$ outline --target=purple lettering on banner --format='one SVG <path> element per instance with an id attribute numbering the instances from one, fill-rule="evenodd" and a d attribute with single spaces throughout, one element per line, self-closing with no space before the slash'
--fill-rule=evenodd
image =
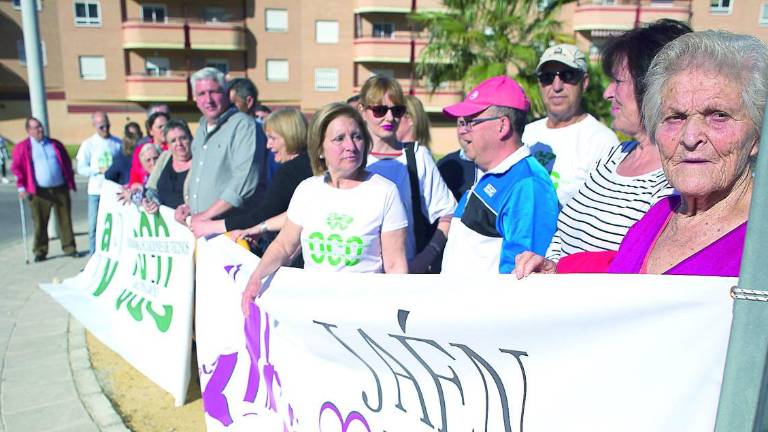
<path id="1" fill-rule="evenodd" d="M 260 308 L 251 302 L 249 316 L 245 320 L 244 326 L 246 346 L 251 361 L 247 386 L 243 401 L 254 403 L 260 384 L 260 373 L 258 365 L 261 355 L 261 313 Z"/>
<path id="2" fill-rule="evenodd" d="M 363 425 L 368 432 L 371 432 L 370 426 L 365 418 L 359 412 L 355 411 L 350 412 L 344 419 L 339 409 L 331 402 L 325 402 L 322 406 L 318 418 L 318 422 L 320 430 L 322 432 L 321 419 L 324 411 L 328 410 L 335 414 L 341 426 L 341 432 L 346 432 L 351 424 L 356 421 Z"/>
<path id="3" fill-rule="evenodd" d="M 229 275 L 232 277 L 233 281 L 236 281 L 236 278 L 242 266 L 242 264 L 238 264 L 234 265 L 235 264 L 231 265 L 226 265 L 225 264 L 224 269 L 227 273 Z"/>
<path id="4" fill-rule="evenodd" d="M 265 330 L 264 343 L 266 355 L 266 363 L 263 370 L 265 380 L 267 388 L 267 403 L 266 407 L 272 411 L 277 412 L 277 404 L 273 386 L 275 382 L 281 387 L 281 383 L 277 372 L 274 367 L 270 362 L 269 356 L 270 342 L 270 326 L 269 315 L 268 312 L 265 316 Z"/>
<path id="5" fill-rule="evenodd" d="M 235 368 L 237 361 L 238 353 L 230 353 L 232 354 L 220 355 L 217 360 L 217 364 L 213 374 L 204 389 L 202 397 L 204 405 L 204 409 L 207 414 L 220 422 L 225 426 L 230 426 L 233 422 L 229 409 L 229 405 L 226 397 L 223 392 L 230 380 Z"/>

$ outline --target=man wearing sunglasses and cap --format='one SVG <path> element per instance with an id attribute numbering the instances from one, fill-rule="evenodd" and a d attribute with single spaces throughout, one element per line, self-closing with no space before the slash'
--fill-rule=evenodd
<path id="1" fill-rule="evenodd" d="M 443 108 L 444 114 L 457 119 L 457 134 L 466 155 L 484 172 L 475 185 L 463 195 L 454 213 L 442 264 L 442 273 L 509 273 L 513 271 L 515 254 L 528 249 L 546 251 L 556 228 L 558 212 L 558 199 L 547 171 L 533 158 L 521 139 L 530 103 L 522 88 L 508 76 L 497 76 L 484 81 L 472 90 L 463 102 Z"/>
<path id="2" fill-rule="evenodd" d="M 561 44 L 546 49 L 538 64 L 537 73 L 541 95 L 547 112 L 547 117 L 528 124 L 521 140 L 530 148 L 532 154 L 549 172 L 556 189 L 559 201 L 562 207 L 576 193 L 586 180 L 589 171 L 603 154 L 619 143 L 615 133 L 583 110 L 582 97 L 589 84 L 589 78 L 585 56 L 577 47 L 567 44 Z"/>

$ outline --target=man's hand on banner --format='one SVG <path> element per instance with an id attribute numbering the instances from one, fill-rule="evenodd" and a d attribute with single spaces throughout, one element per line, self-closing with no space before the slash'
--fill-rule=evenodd
<path id="1" fill-rule="evenodd" d="M 183 225 L 187 225 L 186 219 L 190 214 L 190 207 L 186 204 L 181 204 L 175 209 L 174 218 L 177 222 Z"/>

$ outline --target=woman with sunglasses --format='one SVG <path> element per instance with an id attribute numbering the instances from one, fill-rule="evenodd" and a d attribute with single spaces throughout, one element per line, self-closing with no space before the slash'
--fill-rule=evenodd
<path id="1" fill-rule="evenodd" d="M 367 160 L 368 170 L 381 175 L 396 184 L 408 217 L 409 224 L 406 248 L 410 273 L 424 273 L 430 271 L 430 265 L 437 261 L 445 246 L 452 216 L 456 206 L 456 202 L 451 192 L 442 179 L 429 149 L 419 143 L 410 143 L 406 145 L 398 140 L 397 133 L 401 120 L 406 113 L 405 99 L 401 86 L 396 80 L 383 76 L 373 76 L 366 81 L 361 90 L 359 108 L 365 121 L 372 140 L 372 146 Z"/>
<path id="2" fill-rule="evenodd" d="M 519 279 L 533 272 L 580 272 L 604 267 L 595 258 L 600 255 L 591 254 L 589 262 L 582 263 L 575 260 L 565 260 L 559 265 L 561 259 L 579 252 L 616 251 L 630 227 L 646 213 L 653 204 L 672 194 L 673 190 L 663 172 L 658 148 L 653 144 L 642 123 L 640 110 L 646 86 L 645 77 L 652 60 L 665 45 L 678 37 L 692 30 L 684 24 L 670 20 L 660 20 L 652 25 L 627 32 L 607 42 L 602 53 L 602 68 L 612 80 L 602 96 L 610 103 L 614 129 L 635 139 L 619 144 L 600 159 L 584 184 L 562 210 L 558 218 L 558 228 L 546 254 L 546 258 L 529 251 L 517 255 L 515 272 Z M 612 255 L 605 253 L 606 260 Z"/>
<path id="3" fill-rule="evenodd" d="M 407 218 L 394 184 L 381 176 L 366 170 L 365 162 L 370 145 L 370 136 L 358 111 L 347 104 L 333 103 L 318 110 L 313 117 L 308 130 L 308 153 L 314 176 L 302 181 L 291 198 L 284 224 L 277 237 L 269 246 L 248 281 L 242 296 L 242 311 L 248 316 L 250 304 L 262 291 L 262 280 L 290 262 L 292 258 L 300 249 L 304 257 L 305 270 L 329 272 L 406 273 L 405 245 Z"/>

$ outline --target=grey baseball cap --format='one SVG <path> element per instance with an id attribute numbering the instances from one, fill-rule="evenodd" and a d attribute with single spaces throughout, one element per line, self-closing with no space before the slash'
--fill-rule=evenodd
<path id="1" fill-rule="evenodd" d="M 554 62 L 558 62 L 572 68 L 587 72 L 587 66 L 585 56 L 576 46 L 569 44 L 560 44 L 548 48 L 541 57 L 537 67 L 537 72 L 539 72 L 543 64 L 554 61 Z"/>

